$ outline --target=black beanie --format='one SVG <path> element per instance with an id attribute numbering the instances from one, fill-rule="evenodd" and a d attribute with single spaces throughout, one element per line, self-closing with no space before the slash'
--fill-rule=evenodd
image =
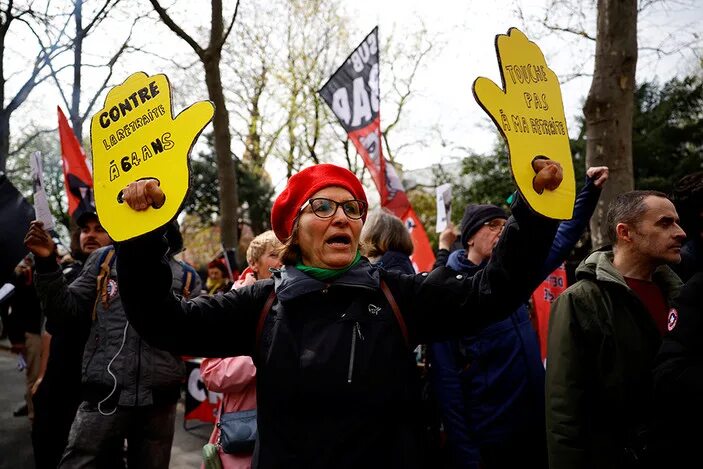
<path id="1" fill-rule="evenodd" d="M 476 205 L 472 204 L 467 206 L 464 213 L 461 224 L 461 243 L 463 248 L 466 248 L 468 240 L 482 227 L 484 223 L 496 219 L 507 219 L 508 217 L 504 210 L 497 206 L 493 205 Z"/>

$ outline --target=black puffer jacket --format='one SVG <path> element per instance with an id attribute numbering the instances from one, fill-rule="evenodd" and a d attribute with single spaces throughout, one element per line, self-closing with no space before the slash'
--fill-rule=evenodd
<path id="1" fill-rule="evenodd" d="M 503 318 L 484 312 L 513 311 L 540 281 L 539 273 L 554 236 L 556 223 L 531 213 L 521 202 L 512 211 L 523 227 L 511 218 L 488 266 L 470 278 L 443 267 L 429 274 L 405 275 L 375 269 L 365 260 L 329 284 L 314 279 L 291 267 L 275 274 L 275 279 L 213 297 L 180 302 L 169 291 L 170 276 L 163 255 L 165 247 L 155 234 L 122 243 L 118 248 L 118 271 L 123 303 L 133 326 L 153 345 L 177 353 L 206 356 L 252 355 L 256 361 L 260 448 L 258 468 L 398 468 L 433 467 L 423 457 L 415 366 L 409 352 L 416 343 L 463 335 Z M 409 333 L 410 347 L 405 343 L 396 319 L 380 288 L 381 280 L 387 284 L 400 309 Z M 277 299 L 266 321 L 258 350 L 255 332 L 260 312 L 274 287 Z"/>

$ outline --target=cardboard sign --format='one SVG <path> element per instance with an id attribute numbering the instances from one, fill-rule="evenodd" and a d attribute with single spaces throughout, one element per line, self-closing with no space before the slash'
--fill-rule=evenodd
<path id="1" fill-rule="evenodd" d="M 571 219 L 573 212 L 575 189 L 574 172 L 560 86 L 557 76 L 547 65 L 543 54 L 537 45 L 529 40 L 522 32 L 512 27 L 506 35 L 498 35 L 495 42 L 503 86 L 502 90 L 490 80 L 480 76 L 473 84 L 473 93 L 478 103 L 489 115 L 507 142 L 512 173 L 519 190 L 532 209 L 548 217 L 556 219 Z M 562 165 L 564 180 L 555 191 L 544 190 L 540 195 L 533 189 L 532 182 L 535 174 L 531 162 L 537 157 L 545 157 L 558 162 Z"/>
<path id="2" fill-rule="evenodd" d="M 45 230 L 48 231 L 54 229 L 55 224 L 53 215 L 50 210 L 47 196 L 45 190 L 43 172 L 43 164 L 41 152 L 37 151 L 30 156 L 30 166 L 33 183 L 34 205 L 36 219 L 42 222 Z"/>
<path id="3" fill-rule="evenodd" d="M 447 227 L 451 220 L 452 187 L 451 184 L 442 184 L 436 188 L 436 204 L 437 208 L 436 225 L 436 232 L 439 233 L 443 232 Z"/>
<path id="4" fill-rule="evenodd" d="M 151 231 L 170 221 L 179 211 L 185 199 L 189 185 L 189 173 L 188 155 L 195 141 L 214 114 L 214 107 L 210 101 L 200 101 L 181 112 L 177 117 L 173 118 L 170 87 L 167 77 L 162 74 L 149 76 L 141 71 L 128 77 L 124 83 L 113 88 L 107 95 L 103 109 L 93 116 L 91 123 L 91 139 L 93 158 L 93 172 L 96 208 L 102 225 L 115 241 L 123 241 Z M 141 212 L 134 211 L 122 201 L 122 191 L 129 183 L 146 178 L 157 178 L 166 196 L 165 204 L 159 209 L 150 208 Z"/>

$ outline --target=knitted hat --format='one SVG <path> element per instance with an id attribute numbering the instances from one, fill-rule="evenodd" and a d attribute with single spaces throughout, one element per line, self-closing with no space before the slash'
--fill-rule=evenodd
<path id="1" fill-rule="evenodd" d="M 470 238 L 482 227 L 484 223 L 496 219 L 508 219 L 507 215 L 504 210 L 497 206 L 493 205 L 479 205 L 471 204 L 466 207 L 461 224 L 461 245 L 465 248 Z"/>
<path id="2" fill-rule="evenodd" d="M 367 200 L 364 189 L 356 176 L 350 170 L 331 164 L 320 164 L 306 168 L 289 179 L 286 187 L 273 204 L 271 212 L 271 225 L 278 239 L 283 243 L 291 236 L 294 222 L 303 204 L 315 193 L 327 187 L 335 186 L 343 188 L 350 192 L 354 198 L 366 202 Z"/>

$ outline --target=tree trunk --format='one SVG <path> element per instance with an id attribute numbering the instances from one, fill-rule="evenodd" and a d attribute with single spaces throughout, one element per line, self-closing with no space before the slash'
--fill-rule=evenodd
<path id="1" fill-rule="evenodd" d="M 235 249 L 238 244 L 237 224 L 238 192 L 235 168 L 230 147 L 231 137 L 229 127 L 229 117 L 222 88 L 221 77 L 219 65 L 220 59 L 220 53 L 214 53 L 204 64 L 206 82 L 210 99 L 212 100 L 215 107 L 213 122 L 214 132 L 214 143 L 217 159 L 220 202 L 221 232 L 221 239 L 226 249 Z"/>
<path id="2" fill-rule="evenodd" d="M 76 33 L 74 43 L 73 85 L 71 109 L 69 110 L 72 127 L 79 143 L 82 145 L 82 123 L 80 109 L 81 77 L 82 55 L 82 45 L 84 33 L 82 23 L 82 6 L 83 0 L 75 0 L 75 10 L 74 14 Z"/>
<path id="3" fill-rule="evenodd" d="M 6 168 L 7 158 L 9 154 L 10 124 L 9 120 L 10 118 L 10 114 L 6 112 L 0 112 L 0 175 L 6 172 Z"/>
<path id="4" fill-rule="evenodd" d="M 226 249 L 236 249 L 238 245 L 238 191 L 235 167 L 230 148 L 231 138 L 229 127 L 229 117 L 222 88 L 220 66 L 222 46 L 234 23 L 239 4 L 237 0 L 234 16 L 227 32 L 225 33 L 222 10 L 222 0 L 211 0 L 211 22 L 210 39 L 208 47 L 204 49 L 191 37 L 186 34 L 170 17 L 157 0 L 150 0 L 156 11 L 169 28 L 190 45 L 203 63 L 208 94 L 215 107 L 213 122 L 215 151 L 217 160 L 220 203 L 221 235 L 221 241 Z"/>
<path id="5" fill-rule="evenodd" d="M 594 75 L 587 99 L 583 109 L 586 120 L 586 167 L 607 165 L 610 169 L 610 179 L 605 185 L 590 225 L 593 247 L 597 248 L 608 243 L 606 220 L 607 206 L 620 193 L 632 190 L 634 186 L 632 151 L 632 125 L 637 54 L 637 0 L 598 0 L 596 51 Z"/>
<path id="6" fill-rule="evenodd" d="M 3 109 L 0 113 L 0 175 L 5 173 L 7 160 L 9 153 L 9 121 L 10 113 L 4 112 L 5 94 L 5 84 L 6 82 L 4 70 L 4 59 L 5 39 L 9 24 L 7 22 L 10 20 L 6 19 L 6 23 L 0 24 L 0 105 Z"/>

